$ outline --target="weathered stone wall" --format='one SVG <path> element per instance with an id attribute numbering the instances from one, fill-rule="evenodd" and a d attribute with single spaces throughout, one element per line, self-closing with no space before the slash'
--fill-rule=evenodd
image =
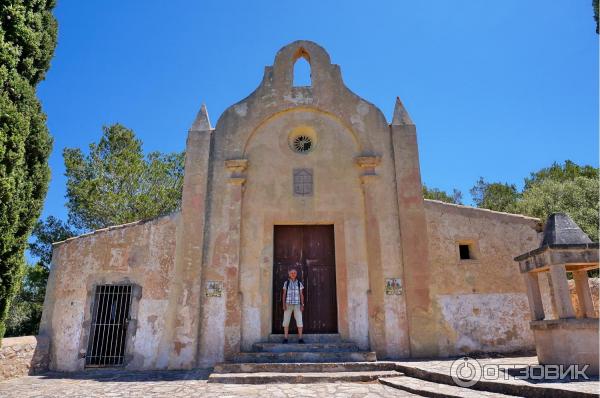
<path id="1" fill-rule="evenodd" d="M 2 339 L 2 345 L 0 348 L 0 381 L 32 374 L 42 372 L 48 369 L 48 350 L 49 346 L 47 338 L 36 336 L 22 336 L 20 337 L 10 337 Z"/>
<path id="2" fill-rule="evenodd" d="M 438 319 L 439 352 L 441 356 L 457 355 L 472 352 L 505 352 L 534 349 L 533 337 L 529 327 L 530 315 L 523 278 L 513 260 L 515 256 L 538 246 L 541 227 L 539 219 L 425 200 L 429 237 L 429 255 L 432 273 L 431 296 Z M 468 243 L 472 245 L 474 259 L 460 260 L 458 243 Z"/>
<path id="3" fill-rule="evenodd" d="M 141 287 L 141 296 L 136 306 L 132 307 L 130 324 L 136 325 L 130 335 L 129 350 L 126 354 L 127 367 L 134 369 L 155 369 L 161 336 L 169 326 L 164 323 L 174 260 L 176 228 L 179 213 L 168 216 L 109 228 L 71 239 L 55 245 L 40 331 L 40 335 L 50 338 L 50 366 L 51 370 L 74 371 L 83 368 L 90 324 L 94 289 L 96 284 L 128 282 Z"/>

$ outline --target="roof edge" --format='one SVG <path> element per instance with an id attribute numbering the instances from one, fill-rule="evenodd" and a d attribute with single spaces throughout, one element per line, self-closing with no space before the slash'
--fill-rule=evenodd
<path id="1" fill-rule="evenodd" d="M 533 221 L 540 223 L 542 223 L 542 220 L 538 218 L 513 213 L 503 212 L 469 206 L 445 202 L 437 200 L 429 199 L 424 199 L 425 202 L 428 202 L 433 204 L 451 207 L 459 209 L 463 209 L 468 211 L 479 212 L 489 214 L 495 214 L 510 217 L 522 219 L 522 220 Z"/>
<path id="2" fill-rule="evenodd" d="M 597 250 L 600 246 L 599 242 L 591 242 L 593 243 L 569 244 L 545 244 L 545 245 L 532 250 L 515 257 L 514 256 L 514 261 L 523 261 L 531 257 L 544 252 L 548 250 Z"/>
<path id="3" fill-rule="evenodd" d="M 143 219 L 131 222 L 107 227 L 95 230 L 60 241 L 51 243 L 53 248 L 78 239 L 89 237 L 93 235 L 99 234 L 115 230 L 129 228 L 137 225 L 141 225 L 155 221 L 165 218 L 171 218 L 177 215 L 181 211 L 177 209 L 177 211 L 160 216 L 155 217 L 151 218 Z"/>

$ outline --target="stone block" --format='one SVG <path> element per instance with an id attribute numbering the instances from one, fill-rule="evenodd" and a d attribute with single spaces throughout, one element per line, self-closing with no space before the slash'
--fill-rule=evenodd
<path id="1" fill-rule="evenodd" d="M 539 363 L 557 365 L 589 365 L 586 375 L 598 376 L 599 372 L 599 325 L 597 319 L 583 318 L 585 319 L 565 319 L 541 321 L 532 321 L 531 325 L 534 335 Z"/>

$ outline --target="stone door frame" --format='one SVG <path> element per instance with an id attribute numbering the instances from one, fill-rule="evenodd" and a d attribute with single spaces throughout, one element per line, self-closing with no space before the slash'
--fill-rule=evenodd
<path id="1" fill-rule="evenodd" d="M 261 319 L 269 321 L 261 323 L 261 337 L 265 341 L 271 333 L 272 327 L 273 290 L 274 232 L 275 225 L 333 225 L 334 233 L 336 288 L 338 332 L 343 340 L 349 338 L 349 328 L 347 314 L 348 298 L 347 283 L 348 285 L 345 245 L 344 218 L 342 212 L 332 212 L 320 213 L 316 212 L 309 217 L 294 220 L 288 213 L 274 213 L 265 215 L 263 225 L 263 247 L 271 248 L 270 252 L 265 254 L 265 264 L 268 260 L 270 266 L 267 272 L 261 272 L 260 279 L 260 286 L 270 286 L 269 290 L 264 288 L 261 294 L 262 304 L 261 311 Z"/>
<path id="2" fill-rule="evenodd" d="M 137 329 L 137 322 L 139 307 L 139 303 L 142 296 L 142 286 L 133 278 L 119 274 L 107 273 L 109 274 L 100 274 L 91 276 L 86 283 L 86 296 L 79 348 L 79 370 L 85 370 L 85 354 L 86 356 L 90 336 L 95 298 L 96 286 L 100 285 L 123 284 L 127 284 L 132 285 L 131 300 L 129 311 L 129 320 L 126 332 L 124 358 L 123 365 L 119 368 L 127 368 L 129 365 L 136 366 L 134 362 L 135 357 L 134 342 Z"/>
<path id="3" fill-rule="evenodd" d="M 337 289 L 335 275 L 335 247 L 334 224 L 319 224 L 283 225 L 279 224 L 274 226 L 274 242 L 276 241 L 278 227 L 281 231 L 280 242 L 281 247 L 285 247 L 292 243 L 293 238 L 286 234 L 285 229 L 291 227 L 300 232 L 301 230 L 302 251 L 306 250 L 305 244 L 308 240 L 314 240 L 318 233 L 325 234 L 325 230 L 328 238 L 322 237 L 332 244 L 326 246 L 334 250 L 331 257 L 325 257 L 326 262 L 323 262 L 324 257 L 319 257 L 319 268 L 329 263 L 328 270 L 333 272 L 333 277 L 326 281 L 331 283 L 331 285 L 321 285 L 317 288 L 322 292 L 329 290 L 331 298 L 335 297 L 335 304 L 325 307 L 333 311 L 335 308 L 335 314 L 328 313 L 333 316 L 327 316 L 327 310 L 325 310 L 325 314 L 316 309 L 313 304 L 316 303 L 311 285 L 312 279 L 302 272 L 308 272 L 309 276 L 313 274 L 309 263 L 312 261 L 302 255 L 300 260 L 306 260 L 297 267 L 298 279 L 304 284 L 305 290 L 304 296 L 306 305 L 303 316 L 304 322 L 304 334 L 328 334 L 337 333 L 338 323 L 337 318 Z M 279 330 L 278 325 L 272 323 L 275 318 L 280 325 L 283 318 L 283 308 L 277 305 L 273 305 L 271 323 L 273 334 L 283 334 L 283 329 Z M 331 330 L 327 331 L 311 331 L 310 321 L 318 319 L 333 327 L 335 324 L 335 331 Z M 274 275 L 272 289 L 273 293 L 272 302 L 281 296 L 281 285 L 283 282 L 277 280 Z M 279 267 L 276 264 L 275 253 L 278 248 L 274 243 L 273 249 L 274 256 L 273 267 L 274 274 Z M 290 327 L 290 333 L 298 333 L 295 329 L 292 331 L 293 324 L 291 322 Z M 289 262 L 285 268 L 295 267 Z M 283 270 L 279 268 L 279 275 L 283 278 L 282 274 Z M 322 244 L 327 244 L 320 240 Z M 322 252 L 320 256 L 325 256 Z M 274 331 L 277 327 L 278 331 Z"/>

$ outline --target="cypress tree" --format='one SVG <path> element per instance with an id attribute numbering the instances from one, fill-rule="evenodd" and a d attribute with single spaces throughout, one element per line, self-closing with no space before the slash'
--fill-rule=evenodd
<path id="1" fill-rule="evenodd" d="M 57 23 L 51 11 L 55 5 L 55 0 L 0 0 L 0 340 L 4 334 L 6 317 L 11 300 L 19 287 L 24 265 L 24 253 L 29 235 L 40 214 L 47 190 L 50 174 L 48 163 L 52 142 L 46 124 L 46 117 L 36 96 L 36 86 L 44 77 L 55 49 L 57 34 Z"/>

